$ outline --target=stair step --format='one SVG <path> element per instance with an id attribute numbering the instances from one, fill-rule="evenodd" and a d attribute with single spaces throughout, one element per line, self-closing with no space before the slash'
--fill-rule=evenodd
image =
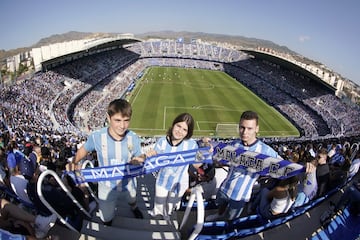
<path id="1" fill-rule="evenodd" d="M 177 232 L 176 228 L 178 227 L 178 222 L 175 220 L 168 221 L 164 220 L 145 219 L 141 219 L 122 217 L 119 216 L 115 217 L 113 221 L 112 226 L 115 226 L 119 228 L 129 229 L 136 230 L 156 231 L 163 232 Z"/>
<path id="2" fill-rule="evenodd" d="M 139 219 L 135 218 L 128 203 L 126 198 L 123 195 L 119 200 L 115 212 L 115 216 L 112 222 L 112 226 L 105 226 L 100 219 L 99 212 L 95 213 L 91 220 L 84 220 L 81 232 L 76 239 L 85 240 L 110 240 L 127 239 L 131 240 L 140 239 L 181 239 L 181 234 L 177 229 L 179 225 L 177 221 L 173 219 L 169 221 L 163 220 L 156 220 L 152 219 L 148 212 L 152 208 L 155 189 L 155 178 L 150 174 L 138 177 L 138 188 L 137 205 L 142 213 L 143 213 L 144 219 Z"/>
<path id="3" fill-rule="evenodd" d="M 143 229 L 130 229 L 120 228 L 116 226 L 106 226 L 100 223 L 100 224 L 95 222 L 85 221 L 83 227 L 81 231 L 84 236 L 81 237 L 94 237 L 97 239 L 102 239 L 111 240 L 120 239 L 124 240 L 129 239 L 129 240 L 140 239 L 182 239 L 179 232 L 167 229 L 166 231 L 161 231 L 162 229 L 160 227 L 156 230 L 147 231 L 145 226 L 147 221 L 143 220 L 136 219 L 139 221 L 138 225 L 142 223 Z M 85 239 L 89 238 L 82 238 Z"/>
<path id="4" fill-rule="evenodd" d="M 149 215 L 145 216 L 144 214 L 144 219 L 138 219 L 131 216 L 129 217 L 116 215 L 112 221 L 112 226 L 122 228 L 131 229 L 135 229 L 144 230 L 145 227 L 148 230 L 157 230 L 155 229 L 161 230 L 158 228 L 165 229 L 169 230 L 176 231 L 179 225 L 177 220 L 173 219 L 168 221 L 166 220 L 157 220 L 149 218 Z M 97 212 L 97 215 L 93 217 L 91 221 L 97 223 L 102 224 L 102 222 Z"/>
<path id="5" fill-rule="evenodd" d="M 91 236 L 82 234 L 78 239 L 79 240 L 106 240 L 104 239 L 103 239 L 96 237 Z"/>
<path id="6" fill-rule="evenodd" d="M 55 226 L 51 228 L 48 234 L 51 236 L 51 239 L 62 240 L 64 239 L 69 240 L 78 240 L 81 236 L 81 234 L 72 230 L 71 230 L 65 226 L 60 224 L 55 224 Z M 83 240 L 92 240 L 94 239 L 88 238 L 83 238 Z"/>
<path id="7" fill-rule="evenodd" d="M 136 219 L 134 215 L 129 206 L 125 207 L 117 207 L 114 213 L 115 215 L 115 217 L 119 217 L 132 218 Z M 142 212 L 144 219 L 151 219 L 151 217 L 148 213 L 148 211 L 147 209 L 143 209 L 140 205 L 139 208 L 139 210 Z M 100 218 L 100 214 L 99 211 L 98 211 L 93 214 L 94 215 L 92 219 L 96 221 L 97 222 L 101 222 Z"/>

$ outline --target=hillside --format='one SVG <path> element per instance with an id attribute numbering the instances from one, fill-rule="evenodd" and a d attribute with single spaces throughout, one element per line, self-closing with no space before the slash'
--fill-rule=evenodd
<path id="1" fill-rule="evenodd" d="M 138 37 L 143 39 L 156 38 L 165 38 L 176 39 L 180 37 L 184 38 L 184 42 L 190 42 L 191 38 L 201 39 L 205 41 L 209 41 L 226 42 L 231 44 L 240 46 L 245 47 L 254 47 L 261 46 L 271 48 L 282 52 L 286 52 L 294 54 L 297 54 L 286 47 L 278 45 L 270 41 L 261 39 L 242 37 L 244 36 L 237 36 L 220 34 L 197 32 L 188 32 L 184 31 L 180 32 L 168 31 L 162 31 L 160 32 L 151 32 L 135 35 Z"/>
<path id="2" fill-rule="evenodd" d="M 212 41 L 228 43 L 234 45 L 241 47 L 248 48 L 255 48 L 259 46 L 267 48 L 272 49 L 278 52 L 287 53 L 293 56 L 297 60 L 308 64 L 312 64 L 316 65 L 321 66 L 322 64 L 307 58 L 291 50 L 285 46 L 281 46 L 271 41 L 261 39 L 230 35 L 219 34 L 198 32 L 190 32 L 184 31 L 180 32 L 168 31 L 162 31 L 158 32 L 149 32 L 141 34 L 136 35 L 135 37 L 146 40 L 154 38 L 167 39 L 176 39 L 180 37 L 184 39 L 185 42 L 190 42 L 191 38 L 200 39 L 204 41 Z"/>

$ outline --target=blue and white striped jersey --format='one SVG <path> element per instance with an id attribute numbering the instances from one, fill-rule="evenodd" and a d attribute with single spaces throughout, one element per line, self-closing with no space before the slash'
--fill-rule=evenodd
<path id="1" fill-rule="evenodd" d="M 156 184 L 157 186 L 161 186 L 170 191 L 174 185 L 181 182 L 184 172 L 188 170 L 188 164 L 183 166 L 171 167 L 165 167 L 160 170 L 157 177 Z M 166 137 L 161 137 L 155 145 L 154 149 L 158 154 L 165 153 L 176 152 L 195 149 L 198 148 L 197 142 L 192 139 L 184 140 L 177 146 L 173 146 L 167 141 Z"/>
<path id="2" fill-rule="evenodd" d="M 251 195 L 253 186 L 260 175 L 257 173 L 250 173 L 245 169 L 233 167 L 229 167 L 229 172 L 226 178 L 220 186 L 220 190 L 227 195 L 230 199 L 238 201 L 244 200 L 246 202 L 250 200 Z M 240 140 L 234 141 L 229 144 L 237 148 L 241 147 L 249 151 L 261 153 L 272 157 L 281 158 L 276 151 L 266 144 L 259 140 L 258 140 L 253 144 L 249 146 L 245 146 Z"/>
<path id="3" fill-rule="evenodd" d="M 126 163 L 130 161 L 132 157 L 141 155 L 141 145 L 139 137 L 132 131 L 128 130 L 125 136 L 121 141 L 117 141 L 111 137 L 108 132 L 108 128 L 103 128 L 93 132 L 88 138 L 84 145 L 85 150 L 89 152 L 96 150 L 97 154 L 98 161 L 100 167 L 106 166 L 117 165 Z M 102 184 L 108 185 L 106 186 L 113 188 L 117 187 L 118 190 L 124 190 L 129 181 L 135 181 L 135 178 L 130 178 L 121 180 L 114 181 L 105 181 L 99 182 L 100 186 Z M 121 185 L 117 185 L 121 182 Z M 134 183 L 136 188 L 136 181 L 135 183 Z"/>
<path id="4" fill-rule="evenodd" d="M 305 177 L 304 182 L 303 191 L 307 197 L 311 200 L 315 197 L 318 189 L 318 186 L 316 176 L 316 171 L 305 174 L 306 175 L 306 179 Z"/>

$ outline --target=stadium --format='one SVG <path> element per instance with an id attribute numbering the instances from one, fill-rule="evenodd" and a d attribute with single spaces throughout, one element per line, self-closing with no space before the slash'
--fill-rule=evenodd
<path id="1" fill-rule="evenodd" d="M 141 137 L 143 150 L 151 148 L 159 136 L 164 135 L 174 117 L 181 112 L 190 112 L 196 119 L 195 138 L 209 137 L 218 142 L 226 142 L 238 137 L 238 123 L 241 112 L 250 109 L 256 110 L 261 118 L 259 137 L 278 151 L 284 159 L 294 158 L 294 153 L 317 151 L 323 147 L 330 150 L 332 145 L 336 146 L 337 155 L 342 157 L 342 163 L 334 172 L 326 194 L 310 201 L 301 208 L 293 209 L 289 215 L 267 222 L 245 216 L 231 223 L 225 221 L 213 222 L 199 221 L 199 207 L 193 206 L 190 213 L 186 211 L 189 207 L 185 200 L 183 208 L 179 208 L 176 216 L 172 220 L 132 219 L 125 206 L 119 206 L 115 222 L 111 227 L 103 226 L 96 215 L 84 217 L 77 227 L 50 207 L 61 220 L 48 234 L 61 239 L 120 239 L 140 238 L 138 239 L 274 239 L 285 235 L 297 239 L 331 239 L 344 234 L 353 240 L 360 235 L 357 229 L 349 229 L 359 223 L 359 217 L 351 222 L 349 214 L 345 211 L 333 216 L 333 225 L 324 225 L 319 220 L 323 212 L 327 210 L 330 201 L 336 202 L 346 188 L 359 178 L 357 170 L 349 178 L 349 170 L 359 160 L 360 128 L 360 107 L 339 97 L 342 86 L 341 82 L 311 69 L 299 62 L 264 48 L 242 49 L 231 46 L 205 42 L 200 39 L 157 39 L 143 40 L 134 38 L 130 33 L 113 38 L 87 40 L 78 47 L 70 47 L 71 51 L 60 51 L 60 44 L 33 49 L 33 56 L 36 72 L 33 76 L 1 89 L 2 141 L 15 137 L 22 151 L 30 141 L 36 142 L 51 149 L 59 169 L 76 153 L 78 145 L 82 144 L 90 132 L 106 126 L 106 107 L 113 99 L 126 98 L 133 106 L 131 129 Z M 144 213 L 150 208 L 155 174 L 138 175 L 139 203 L 143 204 L 141 209 Z M 198 205 L 203 201 L 210 204 L 205 206 L 205 215 L 212 211 L 210 206 L 215 193 L 202 200 L 195 190 Z M 13 202 L 23 202 L 15 191 L 3 189 Z M 309 227 L 300 226 L 305 220 Z M 347 226 L 347 230 L 342 229 L 342 225 Z"/>

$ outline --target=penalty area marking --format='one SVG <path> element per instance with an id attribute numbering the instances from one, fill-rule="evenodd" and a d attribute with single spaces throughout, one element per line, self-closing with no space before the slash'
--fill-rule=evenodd
<path id="1" fill-rule="evenodd" d="M 218 105 L 201 105 L 197 106 L 195 105 L 191 107 L 182 107 L 168 106 L 164 106 L 163 111 L 163 124 L 162 124 L 164 131 L 166 128 L 167 110 L 168 109 L 176 109 L 195 110 L 193 109 L 200 110 L 219 110 L 233 112 L 239 112 L 243 110 L 238 110 L 230 109 L 224 106 Z M 200 125 L 198 124 L 205 123 L 214 123 L 216 124 L 220 122 L 204 121 L 196 121 L 196 124 L 199 130 L 201 130 Z"/>
<path id="2" fill-rule="evenodd" d="M 215 85 L 213 84 L 203 83 L 205 84 L 198 83 L 200 84 L 193 84 L 193 83 L 189 81 L 185 81 L 184 80 L 183 85 L 189 87 L 196 89 L 214 89 L 215 87 Z"/>
<path id="3" fill-rule="evenodd" d="M 169 109 L 193 109 L 210 110 L 219 110 L 235 112 L 240 112 L 244 110 L 240 109 L 234 109 L 228 108 L 224 106 L 220 105 L 194 105 L 190 107 L 182 107 L 168 106 L 164 106 L 164 108 Z"/>

